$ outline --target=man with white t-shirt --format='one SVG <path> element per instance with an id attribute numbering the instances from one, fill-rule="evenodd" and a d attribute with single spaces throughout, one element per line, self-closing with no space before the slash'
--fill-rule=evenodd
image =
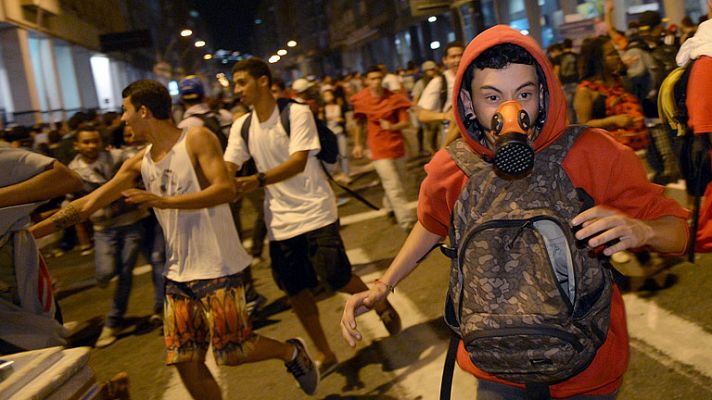
<path id="1" fill-rule="evenodd" d="M 265 187 L 265 218 L 268 230 L 273 275 L 280 288 L 285 291 L 298 318 L 317 348 L 315 359 L 322 377 L 334 370 L 339 363 L 327 340 L 320 322 L 317 304 L 311 292 L 321 281 L 332 289 L 352 294 L 366 288 L 362 280 L 353 273 L 340 235 L 335 197 L 316 156 L 321 148 L 313 115 L 308 106 L 296 103 L 286 105 L 283 112 L 270 91 L 272 80 L 269 67 L 261 60 L 254 58 L 237 62 L 232 70 L 236 96 L 244 103 L 253 107 L 253 112 L 240 118 L 233 124 L 225 157 L 229 172 L 234 171 L 252 157 L 259 172 L 254 175 L 236 179 L 238 191 L 246 192 Z M 376 310 L 390 333 L 395 335 L 400 329 L 400 319 L 390 304 L 385 302 L 377 305 Z M 280 121 L 280 113 L 289 111 L 290 132 L 286 132 Z M 242 135 L 242 126 L 248 122 L 247 144 Z"/>
<path id="2" fill-rule="evenodd" d="M 464 51 L 464 45 L 460 42 L 454 41 L 447 44 L 445 48 L 442 60 L 446 68 L 445 72 L 438 78 L 431 80 L 425 88 L 417 104 L 416 113 L 419 121 L 423 123 L 439 122 L 443 123 L 443 134 L 447 133 L 447 126 L 449 124 L 452 108 L 453 89 L 457 70 Z M 443 88 L 443 83 L 447 84 Z"/>
<path id="3" fill-rule="evenodd" d="M 295 338 L 283 343 L 254 333 L 247 313 L 242 272 L 250 263 L 250 258 L 242 247 L 226 203 L 234 199 L 236 194 L 234 183 L 227 174 L 217 138 L 205 127 L 178 129 L 170 119 L 171 99 L 167 89 L 157 81 L 139 80 L 126 87 L 122 93 L 124 111 L 122 119 L 135 133 L 145 136 L 150 144 L 122 165 L 114 177 L 88 195 L 74 201 L 46 220 L 32 227 L 31 232 L 36 238 L 75 224 L 122 197 L 129 203 L 153 208 L 166 238 L 164 329 L 167 365 L 175 365 L 185 386 L 195 399 L 221 399 L 221 390 L 205 363 L 206 350 L 212 345 L 214 357 L 218 365 L 237 365 L 270 359 L 282 359 L 305 393 L 314 394 L 319 382 L 318 372 L 301 339 Z M 147 191 L 135 189 L 137 178 L 142 178 Z"/>

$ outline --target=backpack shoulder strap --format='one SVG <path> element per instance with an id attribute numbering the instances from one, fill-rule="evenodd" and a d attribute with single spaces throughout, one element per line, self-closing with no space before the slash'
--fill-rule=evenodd
<path id="1" fill-rule="evenodd" d="M 281 98 L 277 100 L 277 104 L 279 111 L 280 117 L 280 121 L 288 137 L 289 137 L 291 132 L 290 113 L 290 107 L 292 103 L 299 103 L 291 99 L 287 99 Z"/>
<path id="2" fill-rule="evenodd" d="M 540 152 L 537 153 L 537 158 L 541 159 L 542 158 L 549 162 L 553 162 L 561 165 L 569 151 L 580 135 L 589 128 L 589 126 L 576 124 L 568 126 L 563 134 L 559 136 L 556 140 Z"/>
<path id="3" fill-rule="evenodd" d="M 251 122 L 253 115 L 253 111 L 250 111 L 247 116 L 241 127 L 241 136 L 243 140 L 248 151 L 249 153 L 249 130 L 251 123 Z"/>
<path id="4" fill-rule="evenodd" d="M 686 126 L 689 120 L 688 108 L 686 104 L 688 83 L 695 60 L 691 60 L 685 67 L 685 70 L 675 84 L 674 89 L 674 94 L 677 111 L 677 122 Z"/>
<path id="5" fill-rule="evenodd" d="M 482 157 L 475 153 L 466 143 L 463 138 L 458 138 L 447 146 L 446 149 L 459 168 L 469 177 L 473 174 L 478 164 L 485 162 Z"/>

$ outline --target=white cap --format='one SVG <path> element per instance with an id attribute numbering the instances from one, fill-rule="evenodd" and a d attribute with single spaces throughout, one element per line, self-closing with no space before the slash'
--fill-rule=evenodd
<path id="1" fill-rule="evenodd" d="M 302 78 L 298 78 L 300 79 L 295 80 L 292 85 L 292 90 L 297 93 L 301 93 L 305 91 L 314 85 L 314 83 L 312 82 L 307 81 L 309 80 Z"/>

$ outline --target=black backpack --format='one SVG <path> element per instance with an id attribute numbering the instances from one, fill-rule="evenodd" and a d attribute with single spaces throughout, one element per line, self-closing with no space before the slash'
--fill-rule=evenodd
<path id="1" fill-rule="evenodd" d="M 321 147 L 320 152 L 316 155 L 317 159 L 329 164 L 335 164 L 338 158 L 338 145 L 336 135 L 326 125 L 326 124 L 315 116 L 314 118 Z M 288 136 L 290 135 L 290 114 L 289 112 L 291 104 L 303 104 L 291 99 L 278 99 L 277 101 L 280 117 L 280 121 Z M 248 145 L 249 133 L 253 113 L 251 112 L 247 117 L 242 126 L 241 131 L 242 140 Z"/>
<path id="2" fill-rule="evenodd" d="M 230 125 L 222 126 L 219 117 L 214 111 L 210 111 L 202 114 L 195 114 L 191 116 L 199 118 L 203 121 L 203 126 L 207 128 L 216 135 L 220 142 L 222 150 L 225 151 L 227 147 L 228 142 Z"/>
<path id="3" fill-rule="evenodd" d="M 531 398 L 548 398 L 550 385 L 569 379 L 587 368 L 606 339 L 610 320 L 610 309 L 613 286 L 612 273 L 605 258 L 597 256 L 576 240 L 569 221 L 587 206 L 585 198 L 572 184 L 561 163 L 584 127 L 576 125 L 538 154 L 531 174 L 521 179 L 509 180 L 499 177 L 490 164 L 477 155 L 460 139 L 446 147 L 453 160 L 470 177 L 453 208 L 449 233 L 450 247 L 440 247 L 451 260 L 451 272 L 444 320 L 455 334 L 453 342 L 462 340 L 471 360 L 479 369 L 511 382 L 524 384 Z M 441 391 L 449 385 L 446 379 L 450 366 L 446 364 Z"/>

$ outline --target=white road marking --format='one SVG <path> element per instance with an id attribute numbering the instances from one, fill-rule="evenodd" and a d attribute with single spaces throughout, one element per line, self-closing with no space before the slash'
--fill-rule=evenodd
<path id="1" fill-rule="evenodd" d="M 643 299 L 633 294 L 625 294 L 624 298 L 630 337 L 641 341 L 664 354 L 674 361 L 688 366 L 712 379 L 712 335 L 697 325 L 680 317 L 674 315 L 669 311 L 657 306 L 654 302 Z"/>
<path id="2" fill-rule="evenodd" d="M 434 330 L 418 328 L 408 337 L 413 343 L 424 344 L 428 347 L 420 353 L 419 361 L 408 366 L 400 368 L 392 372 L 398 382 L 397 389 L 400 398 L 437 399 L 439 395 L 443 366 L 449 341 L 440 339 Z M 428 318 L 420 312 L 416 304 L 399 290 L 387 297 L 401 317 L 403 330 L 428 322 Z M 359 329 L 366 342 L 381 337 L 387 337 L 388 333 L 375 312 L 370 312 L 359 317 L 357 321 Z M 475 399 L 476 383 L 475 378 L 456 367 L 452 390 L 452 399 Z M 364 251 L 359 248 L 347 250 L 348 257 L 353 264 L 363 264 L 371 262 Z M 397 360 L 403 357 L 397 348 L 390 349 L 385 346 L 384 351 L 388 359 Z M 367 284 L 381 276 L 383 272 L 379 271 L 360 276 Z M 347 295 L 342 295 L 345 302 Z"/>

